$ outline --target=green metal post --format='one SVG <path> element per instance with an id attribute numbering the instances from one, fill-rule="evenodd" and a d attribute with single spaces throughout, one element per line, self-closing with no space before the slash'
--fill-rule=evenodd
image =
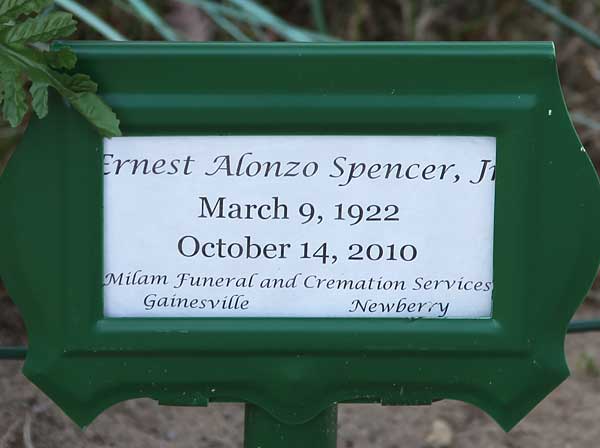
<path id="1" fill-rule="evenodd" d="M 245 448 L 304 448 L 308 446 L 315 448 L 335 448 L 337 439 L 337 406 L 333 406 L 325 410 L 313 419 L 305 423 L 294 425 L 282 423 L 260 408 L 254 405 L 246 404 L 245 411 Z"/>
<path id="2" fill-rule="evenodd" d="M 7 359 L 12 360 L 10 359 L 16 360 L 25 359 L 27 352 L 27 347 L 17 346 L 19 347 L 0 347 L 0 359 Z"/>

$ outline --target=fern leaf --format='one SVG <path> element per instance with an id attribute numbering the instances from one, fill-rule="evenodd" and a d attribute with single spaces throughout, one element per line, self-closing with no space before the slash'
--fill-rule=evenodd
<path id="1" fill-rule="evenodd" d="M 43 56 L 47 64 L 53 68 L 70 70 L 70 69 L 74 68 L 77 60 L 76 56 L 72 49 L 68 47 L 63 47 L 58 50 L 54 50 L 43 52 Z"/>
<path id="2" fill-rule="evenodd" d="M 43 16 L 37 16 L 26 20 L 12 27 L 0 34 L 0 38 L 9 44 L 19 44 L 45 41 L 70 36 L 76 29 L 76 23 L 70 13 L 60 12 L 56 12 Z"/>
<path id="3" fill-rule="evenodd" d="M 7 119 L 12 127 L 16 127 L 21 123 L 28 109 L 27 98 L 24 89 L 20 71 L 9 69 L 3 69 L 0 73 L 0 81 L 2 82 L 4 90 L 4 96 L 2 112 L 5 119 Z"/>
<path id="4" fill-rule="evenodd" d="M 0 0 L 0 23 L 5 23 L 16 19 L 22 15 L 37 13 L 52 2 L 52 0 Z"/>
<path id="5" fill-rule="evenodd" d="M 83 92 L 69 98 L 69 102 L 95 127 L 102 136 L 109 137 L 120 136 L 119 121 L 113 111 L 96 95 L 90 92 Z"/>
<path id="6" fill-rule="evenodd" d="M 43 118 L 47 115 L 48 111 L 48 84 L 36 82 L 33 82 L 30 88 L 30 92 L 32 97 L 32 107 L 34 111 L 39 118 Z"/>

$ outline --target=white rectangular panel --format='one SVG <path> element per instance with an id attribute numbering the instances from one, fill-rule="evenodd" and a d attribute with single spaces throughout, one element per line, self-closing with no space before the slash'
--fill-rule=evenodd
<path id="1" fill-rule="evenodd" d="M 491 316 L 494 197 L 496 139 L 490 137 L 433 136 L 198 136 L 190 137 L 121 137 L 104 141 L 104 311 L 106 317 L 320 317 L 487 318 Z"/>

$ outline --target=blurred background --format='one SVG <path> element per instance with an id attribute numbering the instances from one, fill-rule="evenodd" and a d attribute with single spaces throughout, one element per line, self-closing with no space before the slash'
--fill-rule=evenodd
<path id="1" fill-rule="evenodd" d="M 344 41 L 528 41 L 550 40 L 556 43 L 560 77 L 567 104 L 580 137 L 596 167 L 600 170 L 600 0 L 447 0 L 76 0 L 56 0 L 53 8 L 71 11 L 81 23 L 73 39 L 204 41 L 294 41 L 313 42 Z M 507 435 L 483 412 L 467 404 L 447 400 L 424 407 L 384 407 L 376 405 L 344 405 L 340 407 L 339 447 L 459 447 L 463 448 L 492 447 L 596 448 L 600 443 L 600 332 L 569 334 L 565 348 L 573 375 Z M 149 400 L 134 400 L 115 406 L 101 416 L 83 433 L 52 403 L 20 374 L 21 361 L 0 361 L 0 448 L 67 447 L 157 447 L 242 447 L 243 412 L 241 405 L 212 405 L 207 408 L 183 408 L 161 407 Z M 26 330 L 6 290 L 0 283 L 0 345 L 26 345 Z M 598 279 L 577 314 L 576 319 L 600 319 L 600 283 Z"/>

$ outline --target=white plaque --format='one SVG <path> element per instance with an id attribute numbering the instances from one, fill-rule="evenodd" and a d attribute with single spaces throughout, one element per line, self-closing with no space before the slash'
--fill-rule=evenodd
<path id="1" fill-rule="evenodd" d="M 120 137 L 104 141 L 104 312 L 106 317 L 208 317 L 491 318 L 493 274 L 492 264 L 496 138 L 490 137 L 436 136 L 195 136 L 191 137 Z"/>

